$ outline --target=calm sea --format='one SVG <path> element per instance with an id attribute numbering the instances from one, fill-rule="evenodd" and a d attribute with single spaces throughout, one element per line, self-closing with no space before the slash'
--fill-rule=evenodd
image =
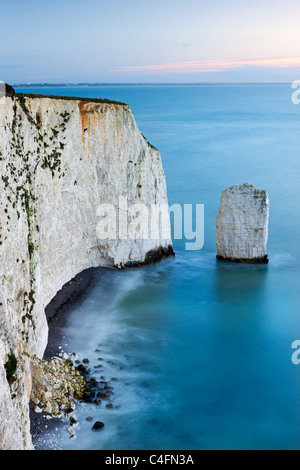
<path id="1" fill-rule="evenodd" d="M 83 301 L 70 312 L 64 329 L 61 349 L 69 353 L 76 351 L 80 358 L 89 357 L 90 367 L 103 365 L 94 372 L 95 377 L 118 378 L 114 385 L 114 409 L 88 404 L 76 406 L 75 415 L 79 423 L 73 439 L 67 429 L 67 424 L 48 427 L 33 441 L 37 449 L 235 449 L 300 449 L 300 367 L 291 363 L 292 341 L 300 339 L 300 219 L 299 215 L 300 135 L 300 108 L 291 103 L 291 85 L 192 86 L 49 88 L 32 89 L 27 92 L 89 97 L 103 97 L 129 103 L 141 131 L 161 153 L 168 186 L 169 204 L 205 204 L 205 244 L 201 252 L 185 251 L 185 240 L 174 240 L 176 256 L 153 267 L 124 272 L 99 269 L 96 285 Z M 228 186 L 246 182 L 269 191 L 270 204 L 269 249 L 270 265 L 261 267 L 218 263 L 215 258 L 215 221 L 222 191 Z M 88 416 L 105 423 L 105 428 L 99 433 L 91 431 L 93 422 L 85 421 Z"/>

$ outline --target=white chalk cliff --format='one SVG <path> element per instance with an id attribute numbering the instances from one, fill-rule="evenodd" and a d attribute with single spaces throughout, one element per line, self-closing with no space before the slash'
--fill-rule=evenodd
<path id="1" fill-rule="evenodd" d="M 96 228 L 98 223 L 97 208 L 101 203 L 109 203 L 118 206 L 120 195 L 127 198 L 129 204 L 142 203 L 148 206 L 168 203 L 165 178 L 160 155 L 141 134 L 129 106 L 120 103 L 87 101 L 78 99 L 64 99 L 18 96 L 0 98 L 0 187 L 1 193 L 0 216 L 1 225 L 0 244 L 0 449 L 32 449 L 29 416 L 29 403 L 32 383 L 31 366 L 33 356 L 42 357 L 47 343 L 48 329 L 44 309 L 63 285 L 84 269 L 100 266 L 122 267 L 148 263 L 173 253 L 170 233 L 163 239 L 112 240 L 102 241 L 97 238 Z"/>
<path id="2" fill-rule="evenodd" d="M 256 189 L 253 185 L 247 184 L 228 187 L 223 193 L 221 199 L 221 203 L 216 224 L 216 238 L 217 258 L 221 260 L 226 260 L 235 262 L 264 264 L 268 263 L 267 243 L 268 239 L 269 207 L 269 200 L 267 191 Z"/>

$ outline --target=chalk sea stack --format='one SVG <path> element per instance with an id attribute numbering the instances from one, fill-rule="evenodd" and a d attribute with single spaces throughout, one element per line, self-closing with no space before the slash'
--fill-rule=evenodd
<path id="1" fill-rule="evenodd" d="M 216 223 L 216 239 L 217 259 L 222 260 L 240 263 L 257 264 L 266 264 L 269 262 L 267 250 L 269 212 L 269 200 L 267 191 L 256 189 L 252 184 L 244 184 L 228 187 L 222 194 L 221 203 Z"/>

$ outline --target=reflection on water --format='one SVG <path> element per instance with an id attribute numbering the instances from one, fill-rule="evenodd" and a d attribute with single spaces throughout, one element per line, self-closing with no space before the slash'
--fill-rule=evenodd
<path id="1" fill-rule="evenodd" d="M 268 265 L 257 266 L 255 265 L 246 265 L 223 262 L 216 261 L 215 279 L 214 286 L 216 299 L 220 302 L 231 302 L 238 303 L 242 295 L 244 300 L 249 304 L 253 303 L 253 306 L 263 300 L 264 289 L 266 278 L 268 274 Z"/>

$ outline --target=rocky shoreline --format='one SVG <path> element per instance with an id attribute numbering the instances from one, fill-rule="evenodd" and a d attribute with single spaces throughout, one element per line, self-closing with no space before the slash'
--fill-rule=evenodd
<path id="1" fill-rule="evenodd" d="M 69 416 L 70 426 L 76 426 L 76 420 L 73 416 L 75 406 L 75 401 L 81 399 L 87 399 L 88 388 L 85 377 L 81 369 L 76 362 L 76 353 L 72 354 L 60 353 L 62 338 L 61 331 L 65 323 L 68 312 L 76 305 L 80 303 L 83 298 L 92 287 L 97 273 L 102 268 L 91 268 L 80 273 L 63 287 L 45 309 L 49 330 L 48 342 L 46 350 L 42 361 L 38 360 L 36 364 L 37 370 L 37 374 L 33 373 L 33 388 L 30 405 L 30 414 L 31 434 L 33 438 L 38 436 L 43 432 L 46 424 L 48 429 L 55 427 L 59 424 L 63 425 L 63 420 L 55 419 Z M 41 377 L 46 376 L 49 369 L 53 371 L 49 380 L 61 393 L 56 395 L 53 391 L 49 390 L 45 392 L 40 390 L 41 384 Z M 71 385 L 74 378 L 79 378 L 79 387 L 75 387 L 73 391 L 67 385 Z M 55 377 L 58 379 L 55 384 Z"/>
<path id="2" fill-rule="evenodd" d="M 78 424 L 76 414 L 76 407 L 83 403 L 91 403 L 97 407 L 102 404 L 107 409 L 118 409 L 118 405 L 114 405 L 113 401 L 114 389 L 114 383 L 118 381 L 117 377 L 113 377 L 108 380 L 102 375 L 98 380 L 94 376 L 88 358 L 78 359 L 76 353 L 60 352 L 63 339 L 61 332 L 65 324 L 67 316 L 71 309 L 78 305 L 92 288 L 97 277 L 105 268 L 91 268 L 81 273 L 69 282 L 63 288 L 46 308 L 46 313 L 49 326 L 49 342 L 43 360 L 37 360 L 33 369 L 33 385 L 30 408 L 31 433 L 34 439 L 42 435 L 45 430 L 52 430 L 61 426 L 65 426 L 71 438 L 75 436 L 76 428 Z M 105 424 L 97 419 L 86 415 L 86 420 L 91 422 L 91 431 L 98 431 L 104 428 Z M 101 367 L 102 358 L 98 358 L 100 363 L 93 368 Z"/>

